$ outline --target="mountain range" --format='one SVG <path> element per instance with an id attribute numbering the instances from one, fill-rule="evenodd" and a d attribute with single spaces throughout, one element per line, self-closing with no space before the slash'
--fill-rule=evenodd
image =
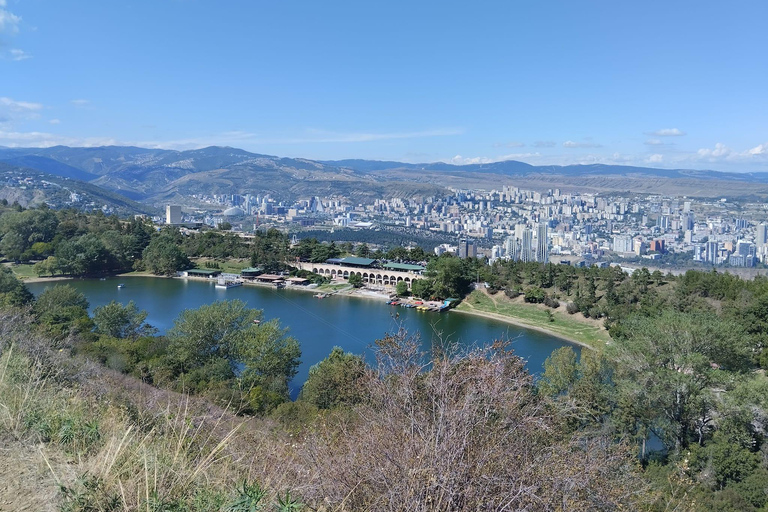
<path id="1" fill-rule="evenodd" d="M 232 147 L 212 147 L 183 151 L 114 146 L 88 148 L 56 146 L 48 148 L 0 148 L 0 162 L 90 184 L 147 204 L 158 205 L 170 202 L 193 204 L 195 195 L 229 194 L 270 194 L 274 197 L 287 200 L 311 196 L 345 196 L 357 202 L 380 198 L 441 194 L 449 188 L 500 189 L 503 184 L 536 190 L 560 188 L 566 191 L 660 193 L 686 195 L 696 197 L 768 197 L 768 173 L 727 173 L 704 170 L 666 169 L 597 164 L 592 165 L 538 166 L 512 160 L 486 164 L 456 165 L 441 162 L 417 164 L 389 161 L 353 160 L 318 161 L 299 158 L 287 158 L 253 153 Z"/>

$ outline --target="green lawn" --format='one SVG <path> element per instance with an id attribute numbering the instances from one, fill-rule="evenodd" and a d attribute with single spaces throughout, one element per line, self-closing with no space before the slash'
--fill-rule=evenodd
<path id="1" fill-rule="evenodd" d="M 34 264 L 8 264 L 8 265 L 16 276 L 18 278 L 22 280 L 31 278 L 38 277 L 33 268 Z"/>
<path id="2" fill-rule="evenodd" d="M 249 261 L 228 260 L 224 261 L 207 258 L 199 258 L 191 260 L 199 269 L 209 269 L 205 265 L 206 262 L 218 263 L 219 267 L 217 270 L 227 273 L 234 273 L 239 274 L 241 270 L 252 267 L 251 266 Z"/>
<path id="3" fill-rule="evenodd" d="M 543 309 L 530 304 L 511 302 L 502 293 L 496 297 L 490 296 L 481 291 L 473 291 L 456 309 L 460 311 L 478 311 L 492 313 L 519 320 L 534 327 L 538 327 L 583 343 L 595 348 L 602 347 L 610 338 L 607 332 L 602 328 L 578 321 L 564 311 Z M 554 321 L 550 321 L 548 312 L 553 313 Z"/>

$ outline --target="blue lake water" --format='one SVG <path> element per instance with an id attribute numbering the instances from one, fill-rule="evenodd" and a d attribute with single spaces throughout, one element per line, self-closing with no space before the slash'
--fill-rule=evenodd
<path id="1" fill-rule="evenodd" d="M 389 332 L 395 332 L 400 324 L 411 333 L 419 333 L 426 349 L 435 341 L 440 339 L 464 345 L 486 344 L 499 339 L 509 340 L 515 353 L 526 360 L 530 372 L 540 373 L 544 361 L 553 351 L 570 343 L 554 336 L 492 320 L 451 311 L 442 313 L 422 312 L 416 310 L 389 306 L 381 299 L 356 298 L 339 296 L 317 299 L 310 292 L 285 289 L 280 290 L 257 286 L 245 286 L 224 290 L 215 288 L 214 283 L 195 280 L 129 277 L 122 278 L 70 280 L 66 282 L 86 295 L 91 309 L 114 300 L 126 304 L 131 300 L 148 313 L 147 322 L 163 332 L 173 326 L 174 320 L 183 309 L 191 309 L 219 300 L 240 299 L 251 307 L 263 310 L 265 319 L 279 318 L 282 325 L 289 328 L 289 333 L 301 343 L 302 363 L 293 384 L 294 396 L 306 378 L 310 366 L 325 358 L 334 346 L 340 346 L 346 351 L 364 355 L 368 361 L 372 361 L 371 344 Z M 28 283 L 28 288 L 36 295 L 56 283 Z M 118 290 L 117 283 L 125 283 L 125 287 Z M 578 353 L 580 347 L 572 346 Z"/>

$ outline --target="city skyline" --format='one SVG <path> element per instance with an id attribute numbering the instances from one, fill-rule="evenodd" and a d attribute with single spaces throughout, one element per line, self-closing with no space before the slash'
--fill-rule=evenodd
<path id="1" fill-rule="evenodd" d="M 601 163 L 746 172 L 768 170 L 767 73 L 761 62 L 768 38 L 760 23 L 768 14 L 768 4 L 754 1 L 726 7 L 712 2 L 617 4 L 613 2 L 532 4 L 490 3 L 472 10 L 461 4 L 393 3 L 382 6 L 345 3 L 284 5 L 236 2 L 215 7 L 194 0 L 112 5 L 89 1 L 70 4 L 0 0 L 0 72 L 6 79 L 0 88 L 0 146 L 27 146 L 124 144 L 181 149 L 223 144 L 260 153 L 318 159 L 366 158 L 419 162 L 479 163 L 512 159 L 539 165 Z"/>

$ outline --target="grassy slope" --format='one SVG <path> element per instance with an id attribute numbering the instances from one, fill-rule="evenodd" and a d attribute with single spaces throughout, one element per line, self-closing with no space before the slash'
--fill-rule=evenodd
<path id="1" fill-rule="evenodd" d="M 593 348 L 599 348 L 609 341 L 610 337 L 604 328 L 586 319 L 572 315 L 566 314 L 564 305 L 557 309 L 544 308 L 536 305 L 511 300 L 501 293 L 491 296 L 485 291 L 475 290 L 455 310 L 464 312 L 479 314 L 489 314 L 522 326 L 537 328 Z M 554 317 L 554 322 L 550 321 L 546 310 L 551 311 Z"/>

